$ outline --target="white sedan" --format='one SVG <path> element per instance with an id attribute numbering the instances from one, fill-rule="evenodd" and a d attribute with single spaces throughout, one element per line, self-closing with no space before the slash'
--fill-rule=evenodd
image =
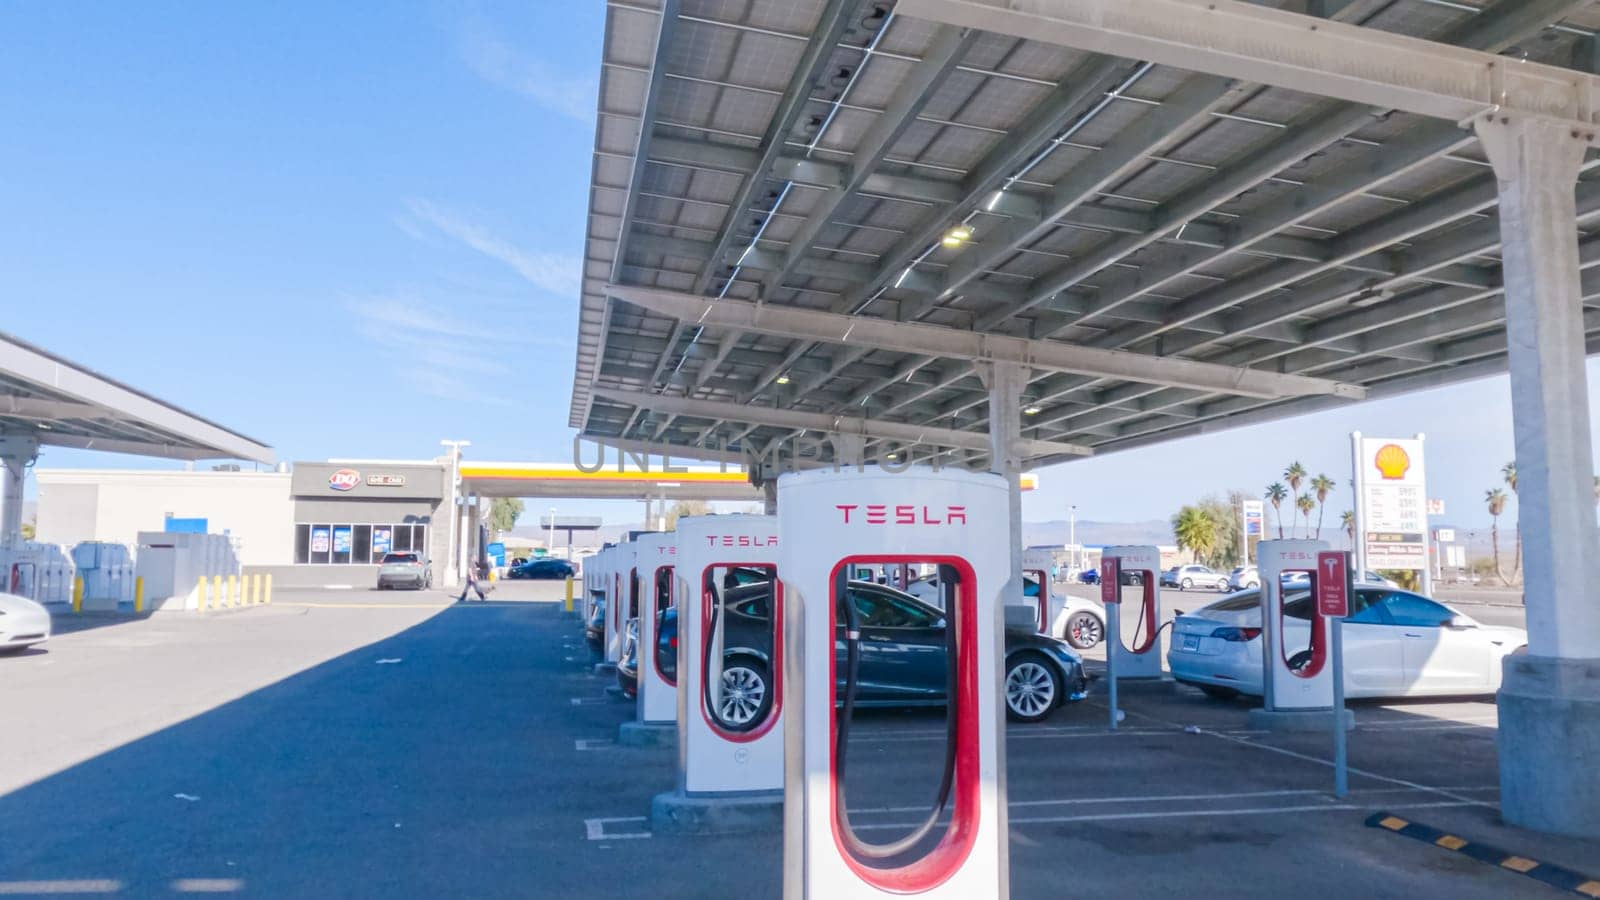
<path id="1" fill-rule="evenodd" d="M 47 640 L 51 633 L 51 616 L 43 606 L 28 598 L 8 593 L 0 593 L 0 654 L 19 652 L 25 648 Z"/>
<path id="2" fill-rule="evenodd" d="M 1096 646 L 1104 639 L 1106 615 L 1103 606 L 1097 601 L 1050 591 L 1046 616 L 1049 621 L 1048 629 L 1043 631 L 1070 644 L 1074 649 L 1085 650 Z M 933 574 L 914 581 L 907 587 L 907 592 L 926 603 L 942 609 L 937 575 Z M 1037 578 L 1024 573 L 1024 598 L 1028 606 L 1035 609 L 1041 588 Z"/>
<path id="3" fill-rule="evenodd" d="M 1524 629 L 1484 625 L 1441 603 L 1403 590 L 1357 586 L 1343 630 L 1346 695 L 1352 698 L 1471 695 L 1490 694 L 1500 689 L 1503 657 L 1525 648 L 1528 639 Z M 1194 685 L 1213 697 L 1262 694 L 1263 660 L 1259 591 L 1243 591 L 1175 619 L 1168 657 L 1168 667 L 1177 681 Z M 1293 666 L 1309 660 L 1310 615 L 1314 607 L 1308 591 L 1287 589 L 1284 611 L 1285 655 Z"/>

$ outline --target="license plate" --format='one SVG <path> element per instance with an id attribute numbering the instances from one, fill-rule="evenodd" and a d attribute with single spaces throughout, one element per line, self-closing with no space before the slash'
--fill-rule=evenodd
<path id="1" fill-rule="evenodd" d="M 1200 636 L 1196 635 L 1186 635 L 1183 639 L 1183 649 L 1191 651 L 1199 649 Z"/>

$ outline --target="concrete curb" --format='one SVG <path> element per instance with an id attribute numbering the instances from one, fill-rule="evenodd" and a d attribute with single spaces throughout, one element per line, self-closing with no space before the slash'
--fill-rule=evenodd
<path id="1" fill-rule="evenodd" d="M 783 793 L 778 791 L 751 794 L 691 796 L 680 792 L 662 793 L 653 798 L 651 806 L 651 824 L 653 832 L 659 834 L 726 834 L 760 832 L 780 832 L 783 827 L 784 811 Z"/>
<path id="2" fill-rule="evenodd" d="M 617 743 L 624 746 L 639 747 L 668 747 L 675 746 L 677 742 L 677 728 L 675 722 L 624 722 L 619 725 Z"/>
<path id="3" fill-rule="evenodd" d="M 1306 733 L 1331 732 L 1333 715 L 1332 709 L 1308 710 L 1267 710 L 1260 707 L 1248 710 L 1247 721 L 1248 727 L 1278 733 Z M 1353 712 L 1348 708 L 1342 711 L 1345 731 L 1353 731 L 1355 726 Z"/>

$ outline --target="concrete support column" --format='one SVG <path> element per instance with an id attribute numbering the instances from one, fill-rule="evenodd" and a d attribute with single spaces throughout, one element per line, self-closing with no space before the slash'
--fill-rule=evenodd
<path id="1" fill-rule="evenodd" d="M 21 543 L 21 534 L 24 482 L 27 468 L 37 459 L 39 443 L 34 434 L 0 433 L 0 483 L 0 533 L 0 547 L 14 546 Z"/>
<path id="2" fill-rule="evenodd" d="M 1009 363 L 982 364 L 978 370 L 988 390 L 989 422 L 991 443 L 990 470 L 1004 477 L 1008 486 L 1009 570 L 1012 576 L 1006 591 L 1006 604 L 1024 604 L 1022 570 L 1022 523 L 1020 477 L 1022 473 L 1021 446 L 1022 394 L 1027 378 L 1025 366 Z"/>
<path id="3" fill-rule="evenodd" d="M 777 483 L 775 479 L 768 479 L 762 484 L 763 498 L 763 511 L 765 515 L 773 516 L 777 514 Z"/>
<path id="4" fill-rule="evenodd" d="M 1576 180 L 1594 129 L 1501 114 L 1478 121 L 1476 128 L 1497 176 L 1504 265 L 1506 320 L 1518 481 L 1518 513 L 1524 548 L 1525 596 L 1529 645 L 1526 655 L 1507 657 L 1499 699 L 1499 741 L 1503 816 L 1514 824 L 1558 833 L 1600 837 L 1600 587 L 1600 534 L 1596 522 L 1575 200 Z"/>

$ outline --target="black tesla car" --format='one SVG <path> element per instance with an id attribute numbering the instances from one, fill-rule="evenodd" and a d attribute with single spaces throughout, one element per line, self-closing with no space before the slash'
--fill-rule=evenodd
<path id="1" fill-rule="evenodd" d="M 566 560 L 547 558 L 539 558 L 524 561 L 507 569 L 506 574 L 508 579 L 560 579 L 575 576 L 576 568 Z"/>
<path id="2" fill-rule="evenodd" d="M 593 648 L 604 652 L 604 643 L 606 604 L 605 598 L 601 597 L 594 600 L 589 618 L 585 624 L 585 637 L 589 645 Z"/>
<path id="3" fill-rule="evenodd" d="M 856 705 L 862 707 L 942 706 L 946 701 L 946 619 L 941 611 L 891 587 L 853 580 L 847 589 L 861 623 Z M 764 697 L 755 708 L 727 703 L 719 714 L 730 728 L 753 727 L 761 721 L 771 698 L 771 582 L 758 582 L 731 588 L 727 591 L 722 678 L 731 697 Z M 1081 659 L 1067 643 L 1027 628 L 1006 628 L 1004 693 L 1009 717 L 1018 721 L 1037 722 L 1065 703 L 1083 699 L 1088 689 Z M 655 649 L 663 673 L 675 674 L 677 646 L 677 610 L 663 612 Z M 632 658 L 618 665 L 619 684 L 630 694 L 636 690 L 637 647 L 633 647 Z M 835 648 L 842 674 L 846 646 L 841 625 Z"/>

